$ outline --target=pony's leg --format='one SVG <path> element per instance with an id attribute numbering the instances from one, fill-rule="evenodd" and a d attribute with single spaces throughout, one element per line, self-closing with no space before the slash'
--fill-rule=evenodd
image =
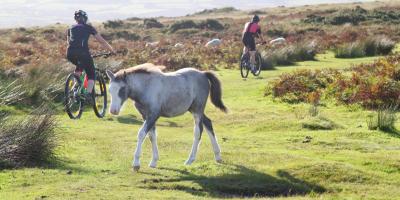
<path id="1" fill-rule="evenodd" d="M 139 131 L 138 134 L 137 146 L 134 155 L 133 168 L 136 172 L 137 171 L 140 169 L 140 158 L 142 147 L 142 145 L 146 136 L 150 129 L 154 126 L 156 121 L 158 117 L 148 117 Z"/>
<path id="2" fill-rule="evenodd" d="M 211 120 L 205 115 L 203 115 L 203 119 L 202 121 L 205 127 L 210 139 L 213 149 L 215 156 L 215 161 L 221 163 L 222 161 L 220 153 L 221 151 L 214 132 Z"/>
<path id="3" fill-rule="evenodd" d="M 194 139 L 191 152 L 188 159 L 185 163 L 185 165 L 189 165 L 193 163 L 196 157 L 197 152 L 201 137 L 202 132 L 203 130 L 202 119 L 202 115 L 198 114 L 193 114 L 195 123 L 194 130 Z"/>
<path id="4" fill-rule="evenodd" d="M 149 167 L 155 168 L 157 166 L 157 162 L 159 158 L 158 150 L 157 141 L 156 129 L 154 125 L 153 127 L 149 133 L 149 138 L 151 142 L 152 146 L 152 154 L 153 152 L 151 163 L 150 161 Z"/>

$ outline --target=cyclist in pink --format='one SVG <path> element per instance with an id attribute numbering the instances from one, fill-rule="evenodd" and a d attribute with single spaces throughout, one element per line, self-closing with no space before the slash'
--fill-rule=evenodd
<path id="1" fill-rule="evenodd" d="M 254 15 L 251 22 L 247 22 L 245 25 L 242 36 L 242 41 L 245 47 L 244 48 L 244 52 L 248 52 L 249 50 L 250 56 L 251 69 L 254 70 L 254 67 L 256 63 L 255 57 L 256 53 L 256 48 L 255 37 L 260 38 L 265 44 L 265 41 L 261 34 L 261 30 L 259 24 L 260 19 L 258 15 Z"/>

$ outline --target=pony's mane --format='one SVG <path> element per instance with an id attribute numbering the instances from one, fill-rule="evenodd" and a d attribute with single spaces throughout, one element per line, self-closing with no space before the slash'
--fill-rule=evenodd
<path id="1" fill-rule="evenodd" d="M 146 63 L 144 64 L 143 64 L 128 68 L 129 69 L 123 69 L 118 71 L 115 75 L 116 79 L 120 79 L 124 78 L 125 75 L 136 74 L 142 73 L 147 74 L 163 73 L 162 72 L 162 70 L 165 69 L 165 66 L 157 66 L 151 63 Z"/>

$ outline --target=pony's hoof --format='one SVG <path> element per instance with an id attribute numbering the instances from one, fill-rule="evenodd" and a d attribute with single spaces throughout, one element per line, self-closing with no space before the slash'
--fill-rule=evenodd
<path id="1" fill-rule="evenodd" d="M 221 159 L 217 159 L 216 162 L 221 164 L 222 162 L 223 164 L 223 160 Z"/>
<path id="2" fill-rule="evenodd" d="M 188 165 L 190 165 L 195 161 L 190 159 L 188 160 L 183 164 Z"/>
<path id="3" fill-rule="evenodd" d="M 151 168 L 156 168 L 157 166 L 158 165 L 154 163 L 150 163 L 149 166 Z"/>
<path id="4" fill-rule="evenodd" d="M 134 172 L 138 172 L 140 168 L 140 166 L 133 166 L 133 168 Z"/>

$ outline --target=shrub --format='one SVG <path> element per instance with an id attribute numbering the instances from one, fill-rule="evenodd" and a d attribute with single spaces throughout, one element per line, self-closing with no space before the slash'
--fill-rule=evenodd
<path id="1" fill-rule="evenodd" d="M 109 28 L 111 29 L 120 28 L 124 26 L 124 22 L 122 20 L 118 20 L 112 21 L 114 20 L 110 20 L 103 23 L 104 28 L 107 28 L 105 29 Z"/>
<path id="2" fill-rule="evenodd" d="M 11 167 L 39 166 L 50 162 L 55 158 L 55 154 L 54 150 L 57 145 L 57 138 L 55 133 L 56 125 L 55 117 L 45 109 L 40 109 L 36 114 L 28 116 L 23 120 L 12 120 L 7 117 L 7 122 L 1 121 L 0 132 L 0 168 Z"/>
<path id="3" fill-rule="evenodd" d="M 319 101 L 321 95 L 321 91 L 328 87 L 332 83 L 333 83 L 340 74 L 338 70 L 332 70 L 318 70 L 314 71 L 308 70 L 299 70 L 292 73 L 286 73 L 281 75 L 278 80 L 273 81 L 269 83 L 267 88 L 264 94 L 272 94 L 273 97 L 278 98 L 285 102 L 290 103 L 309 102 L 307 103 L 317 104 Z"/>
<path id="4" fill-rule="evenodd" d="M 151 28 L 163 28 L 164 26 L 163 24 L 158 21 L 157 20 L 157 19 L 152 18 L 150 19 L 144 19 L 144 27 L 148 29 Z"/>
<path id="5" fill-rule="evenodd" d="M 122 31 L 118 31 L 104 34 L 104 36 L 107 40 L 124 39 L 130 41 L 136 41 L 140 39 L 141 38 L 140 35 L 124 30 Z"/>
<path id="6" fill-rule="evenodd" d="M 212 19 L 207 19 L 207 20 L 200 22 L 198 25 L 199 28 L 204 29 L 216 30 L 217 31 L 222 30 L 224 29 L 224 25 L 221 24 L 218 20 Z"/>
<path id="7" fill-rule="evenodd" d="M 222 8 L 206 9 L 205 9 L 202 11 L 201 11 L 193 14 L 196 15 L 208 14 L 215 13 L 223 13 L 237 11 L 239 10 L 233 7 L 224 7 Z"/>
<path id="8" fill-rule="evenodd" d="M 10 40 L 14 43 L 29 43 L 35 40 L 34 38 L 29 36 L 23 35 L 18 35 L 16 36 L 15 36 Z"/>
<path id="9" fill-rule="evenodd" d="M 384 36 L 380 36 L 382 37 L 378 37 L 375 41 L 376 46 L 377 50 L 377 54 L 382 55 L 386 55 L 390 54 L 395 47 L 396 43 L 388 38 Z"/>
<path id="10" fill-rule="evenodd" d="M 170 32 L 174 33 L 175 32 L 178 30 L 183 29 L 198 28 L 197 24 L 192 20 L 180 20 L 182 21 L 178 21 L 172 24 L 171 24 L 169 28 Z"/>

